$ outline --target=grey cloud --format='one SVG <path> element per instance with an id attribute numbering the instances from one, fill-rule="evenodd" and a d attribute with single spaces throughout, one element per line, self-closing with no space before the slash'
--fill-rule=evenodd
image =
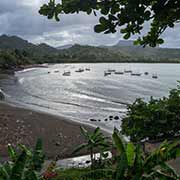
<path id="1" fill-rule="evenodd" d="M 2 34 L 17 35 L 29 40 L 30 41 L 36 43 L 40 43 L 44 42 L 56 46 L 72 43 L 86 44 L 95 45 L 107 45 L 114 44 L 120 39 L 122 39 L 122 35 L 119 33 L 107 35 L 94 33 L 93 27 L 98 21 L 97 17 L 93 16 L 88 16 L 83 13 L 76 15 L 63 15 L 60 22 L 51 21 L 44 17 L 39 15 L 38 12 L 40 5 L 47 1 L 41 0 L 6 0 L 0 0 L 0 8 L 1 6 L 0 15 L 0 33 Z M 165 46 L 171 47 L 178 46 L 179 48 L 180 37 L 177 33 L 180 29 L 179 25 L 176 29 L 168 31 L 163 35 L 167 43 L 163 45 Z M 145 31 L 147 28 L 145 26 Z"/>

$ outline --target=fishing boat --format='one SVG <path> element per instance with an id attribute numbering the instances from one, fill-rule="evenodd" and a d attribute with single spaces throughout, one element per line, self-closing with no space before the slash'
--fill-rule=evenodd
<path id="1" fill-rule="evenodd" d="M 143 74 L 139 73 L 133 73 L 132 71 L 131 76 L 141 76 Z"/>
<path id="2" fill-rule="evenodd" d="M 107 72 L 111 73 L 117 71 L 113 69 L 108 69 Z"/>
<path id="3" fill-rule="evenodd" d="M 84 69 L 80 68 L 79 69 L 74 72 L 77 72 L 79 73 L 84 72 Z"/>
<path id="4" fill-rule="evenodd" d="M 132 70 L 124 70 L 124 73 L 132 73 Z"/>
<path id="5" fill-rule="evenodd" d="M 104 76 L 112 75 L 111 74 L 111 72 L 105 71 L 104 72 Z"/>
<path id="6" fill-rule="evenodd" d="M 121 71 L 115 71 L 114 74 L 121 75 L 123 75 L 125 73 Z"/>
<path id="7" fill-rule="evenodd" d="M 153 73 L 152 78 L 157 79 L 158 77 L 155 73 L 154 75 Z"/>
<path id="8" fill-rule="evenodd" d="M 69 71 L 65 72 L 61 75 L 66 76 L 71 76 L 71 72 Z"/>

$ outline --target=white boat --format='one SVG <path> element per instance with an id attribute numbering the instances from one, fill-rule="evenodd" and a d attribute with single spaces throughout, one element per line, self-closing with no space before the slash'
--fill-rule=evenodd
<path id="1" fill-rule="evenodd" d="M 104 76 L 112 75 L 111 74 L 111 72 L 108 72 L 104 71 Z"/>
<path id="2" fill-rule="evenodd" d="M 65 72 L 61 75 L 66 76 L 71 76 L 71 72 L 69 71 Z"/>

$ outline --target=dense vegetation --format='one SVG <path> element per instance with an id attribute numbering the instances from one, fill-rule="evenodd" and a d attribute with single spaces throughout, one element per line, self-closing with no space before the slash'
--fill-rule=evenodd
<path id="1" fill-rule="evenodd" d="M 52 179 L 57 180 L 90 180 L 94 179 L 101 180 L 121 180 L 119 179 L 128 180 L 149 180 L 153 179 L 162 180 L 178 180 L 179 176 L 174 170 L 171 166 L 166 163 L 169 160 L 176 158 L 180 156 L 180 152 L 178 148 L 180 144 L 178 141 L 173 143 L 169 143 L 165 142 L 161 144 L 161 146 L 149 154 L 145 154 L 141 149 L 140 145 L 135 145 L 129 141 L 127 144 L 116 128 L 113 134 L 112 139 L 114 143 L 114 147 L 117 152 L 111 159 L 100 159 L 104 162 L 103 166 L 99 166 L 99 160 L 95 159 L 94 163 L 92 165 L 97 167 L 95 168 L 80 168 L 63 170 L 56 167 L 56 162 L 52 161 L 48 167 L 44 169 L 43 167 L 44 159 L 44 155 L 42 149 L 42 144 L 41 140 L 38 140 L 35 148 L 33 151 L 22 145 L 19 145 L 19 150 L 17 151 L 10 145 L 8 145 L 8 149 L 10 160 L 0 165 L 0 180 L 48 180 Z M 92 136 L 100 136 L 104 139 L 105 137 L 101 136 L 98 127 Z M 83 133 L 86 139 L 90 134 L 84 128 Z M 100 139 L 99 144 L 104 140 Z M 111 163 L 104 163 L 108 161 Z"/>
<path id="2" fill-rule="evenodd" d="M 180 49 L 171 49 L 155 48 L 155 49 L 147 47 L 148 48 L 142 49 L 141 47 L 137 47 L 133 46 L 129 41 L 125 43 L 121 41 L 116 45 L 107 47 L 107 46 L 102 47 L 86 46 L 76 44 L 71 46 L 67 49 L 57 49 L 46 44 L 35 45 L 27 41 L 15 36 L 10 36 L 2 35 L 0 38 L 0 69 L 14 69 L 22 65 L 34 64 L 49 63 L 74 63 L 89 62 L 93 63 L 98 62 L 154 62 L 180 62 Z"/>
<path id="3" fill-rule="evenodd" d="M 171 90 L 169 96 L 158 100 L 151 97 L 150 101 L 146 102 L 141 99 L 137 99 L 132 105 L 129 105 L 128 110 L 127 116 L 122 120 L 122 133 L 130 137 L 131 140 L 137 142 L 148 139 L 151 140 L 170 138 L 180 135 L 180 88 L 178 85 L 177 89 L 175 89 Z"/>
<path id="4" fill-rule="evenodd" d="M 19 66 L 24 65 L 30 64 L 33 63 L 32 59 L 30 59 L 30 55 L 25 51 L 20 51 L 16 49 L 17 50 L 6 50 L 0 51 L 0 69 L 13 69 Z"/>

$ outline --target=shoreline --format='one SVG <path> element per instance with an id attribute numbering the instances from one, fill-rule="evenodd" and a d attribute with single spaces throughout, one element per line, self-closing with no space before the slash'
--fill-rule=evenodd
<path id="1" fill-rule="evenodd" d="M 35 145 L 37 138 L 42 138 L 43 142 L 44 151 L 48 159 L 55 159 L 58 155 L 59 159 L 65 158 L 72 157 L 72 153 L 75 148 L 80 144 L 84 142 L 84 138 L 81 134 L 80 130 L 80 126 L 84 126 L 84 127 L 91 132 L 95 129 L 90 126 L 81 124 L 77 122 L 71 121 L 65 118 L 41 112 L 38 112 L 28 109 L 16 107 L 0 101 L 0 130 L 1 134 L 0 139 L 0 153 L 1 157 L 7 157 L 7 144 L 10 143 L 15 146 L 20 143 L 24 144 L 31 148 Z M 76 155 L 83 155 L 87 153 L 84 151 Z M 106 132 L 102 132 L 106 135 L 109 134 Z"/>

